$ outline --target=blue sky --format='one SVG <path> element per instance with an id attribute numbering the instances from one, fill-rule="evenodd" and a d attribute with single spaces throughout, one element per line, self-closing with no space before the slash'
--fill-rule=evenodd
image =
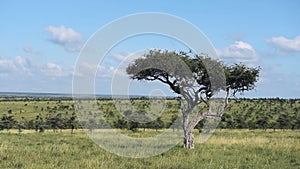
<path id="1" fill-rule="evenodd" d="M 127 15 L 143 12 L 162 12 L 177 16 L 190 22 L 200 29 L 210 40 L 217 50 L 222 61 L 228 64 L 242 62 L 250 66 L 261 66 L 262 70 L 256 90 L 245 93 L 245 97 L 270 97 L 299 98 L 300 93 L 300 1 L 295 0 L 261 1 L 248 1 L 244 0 L 238 1 L 231 0 L 221 1 L 173 1 L 169 0 L 161 1 L 140 1 L 136 0 L 128 1 L 26 1 L 2 0 L 0 4 L 0 91 L 5 92 L 59 92 L 68 93 L 72 92 L 72 81 L 74 68 L 80 50 L 87 40 L 99 29 L 114 20 Z M 96 92 L 100 94 L 110 94 L 111 78 L 121 59 L 133 53 L 151 48 L 164 48 L 177 50 L 185 47 L 180 43 L 166 37 L 145 35 L 146 36 L 134 37 L 123 42 L 114 47 L 111 52 L 107 55 L 103 64 L 99 66 L 96 78 Z M 154 91 L 157 87 L 168 95 L 172 94 L 167 87 L 154 83 L 149 84 L 132 82 L 132 94 L 150 94 L 146 91 Z"/>

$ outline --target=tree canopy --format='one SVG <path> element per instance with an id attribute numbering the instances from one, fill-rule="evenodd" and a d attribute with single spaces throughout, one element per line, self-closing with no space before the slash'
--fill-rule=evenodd
<path id="1" fill-rule="evenodd" d="M 212 97 L 215 92 L 221 89 L 225 90 L 232 89 L 234 94 L 237 92 L 242 92 L 254 89 L 255 85 L 255 82 L 257 82 L 260 68 L 256 67 L 252 68 L 248 67 L 241 63 L 227 66 L 220 61 L 212 59 L 206 55 L 188 53 L 186 52 L 182 52 L 155 50 L 151 50 L 142 57 L 137 59 L 133 63 L 128 66 L 126 70 L 132 79 L 141 80 L 147 80 L 151 81 L 158 80 L 168 85 L 173 92 L 184 96 L 188 89 L 193 89 L 195 90 L 193 94 L 204 94 L 208 98 Z"/>

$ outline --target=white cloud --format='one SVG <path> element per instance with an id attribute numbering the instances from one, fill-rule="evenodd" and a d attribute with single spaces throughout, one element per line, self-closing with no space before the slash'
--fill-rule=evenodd
<path id="1" fill-rule="evenodd" d="M 113 66 L 104 66 L 100 67 L 100 69 L 104 67 L 105 68 L 109 68 L 110 72 L 114 73 L 111 75 L 114 76 L 129 78 L 128 77 L 127 73 L 126 75 L 126 70 L 127 66 L 135 60 L 142 57 L 144 53 L 144 51 L 139 51 L 137 52 L 129 52 L 117 53 L 113 52 L 112 51 L 111 56 L 119 62 Z M 98 70 L 99 72 L 99 69 Z"/>
<path id="2" fill-rule="evenodd" d="M 27 75 L 31 75 L 31 73 L 29 65 L 28 60 L 25 59 L 20 56 L 17 56 L 13 61 L 16 67 L 24 73 L 29 74 Z"/>
<path id="3" fill-rule="evenodd" d="M 56 77 L 60 77 L 67 76 L 71 74 L 71 72 L 70 72 L 65 69 L 64 69 L 59 65 L 52 63 L 48 63 L 44 66 L 45 67 L 41 69 L 42 74 L 47 76 Z"/>
<path id="4" fill-rule="evenodd" d="M 282 36 L 278 37 L 273 37 L 270 39 L 266 39 L 266 42 L 271 45 L 278 49 L 279 51 L 284 52 L 300 52 L 300 36 L 298 36 L 293 39 L 288 39 Z"/>
<path id="5" fill-rule="evenodd" d="M 257 54 L 254 48 L 248 43 L 241 41 L 235 41 L 235 43 L 228 46 L 224 48 L 220 49 L 217 50 L 217 51 L 219 55 L 222 59 L 228 60 L 231 62 L 255 62 L 257 59 Z"/>
<path id="6" fill-rule="evenodd" d="M 72 83 L 72 78 L 73 69 L 70 67 L 65 67 L 58 64 L 41 62 L 37 60 L 33 57 L 27 57 L 17 56 L 13 58 L 0 58 L 0 80 L 1 78 L 0 89 L 3 91 L 36 91 L 36 90 L 45 92 L 46 91 L 50 91 L 54 92 L 55 91 L 62 92 L 71 91 Z"/>
<path id="7" fill-rule="evenodd" d="M 3 73 L 11 72 L 17 69 L 16 68 L 16 67 L 12 60 L 2 59 L 0 59 L 0 71 L 3 75 Z"/>
<path id="8" fill-rule="evenodd" d="M 117 70 L 115 67 L 111 66 L 106 66 L 102 65 L 92 64 L 85 62 L 84 62 L 77 65 L 76 72 L 74 70 L 74 75 L 77 76 L 82 76 L 80 77 L 88 76 L 86 77 L 95 76 L 95 74 L 97 78 L 111 78 Z"/>
<path id="9" fill-rule="evenodd" d="M 109 78 L 109 79 L 116 75 L 117 72 L 118 74 L 119 70 L 114 67 L 110 66 L 99 66 L 97 72 L 97 77 L 102 78 Z"/>
<path id="10" fill-rule="evenodd" d="M 12 59 L 1 59 L 0 57 L 0 74 L 2 77 L 5 76 L 9 76 L 11 74 L 16 73 L 26 75 L 32 75 L 32 73 L 29 67 L 29 60 L 20 56 L 18 56 Z"/>
<path id="11" fill-rule="evenodd" d="M 95 78 L 105 80 L 111 79 L 115 77 L 124 77 L 128 78 L 128 76 L 126 73 L 126 67 L 125 67 L 121 65 L 118 66 L 104 65 L 91 64 L 91 63 L 84 62 L 77 65 L 77 68 L 74 69 L 74 71 L 73 75 L 81 77 L 89 77 L 93 76 L 93 78 Z"/>
<path id="12" fill-rule="evenodd" d="M 245 42 L 241 41 L 237 41 L 233 44 L 232 44 L 229 46 L 222 49 L 218 50 L 220 56 L 227 57 L 244 57 L 255 56 L 256 54 L 256 53 L 253 47 L 249 44 Z"/>
<path id="13" fill-rule="evenodd" d="M 56 27 L 51 25 L 46 28 L 46 31 L 51 33 L 51 38 L 50 40 L 54 43 L 61 45 L 65 48 L 66 51 L 71 52 L 77 52 L 81 49 L 83 41 L 83 39 L 82 35 L 71 28 L 67 28 L 64 26 L 62 26 Z"/>
<path id="14" fill-rule="evenodd" d="M 142 57 L 144 53 L 144 51 L 139 51 L 137 52 L 123 52 L 121 53 L 111 52 L 110 55 L 119 62 L 123 64 L 127 64 L 130 63 L 136 59 Z"/>
<path id="15" fill-rule="evenodd" d="M 52 63 L 41 63 L 29 57 L 25 57 L 17 56 L 17 57 L 10 59 L 1 59 L 0 57 L 0 77 L 10 77 L 11 79 L 15 78 L 24 77 L 29 77 L 29 76 L 38 78 L 41 77 L 63 77 L 72 75 L 72 69 L 64 68 L 59 65 Z"/>
<path id="16" fill-rule="evenodd" d="M 122 61 L 127 57 L 128 53 L 125 54 L 125 55 L 118 53 L 112 52 L 111 55 L 112 57 L 119 61 Z"/>
<path id="17" fill-rule="evenodd" d="M 75 65 L 77 66 L 73 68 L 74 70 L 73 75 L 76 76 L 82 76 L 80 77 L 89 76 L 93 76 L 97 70 L 98 69 L 98 65 L 97 64 L 93 64 L 86 62 L 79 62 Z"/>

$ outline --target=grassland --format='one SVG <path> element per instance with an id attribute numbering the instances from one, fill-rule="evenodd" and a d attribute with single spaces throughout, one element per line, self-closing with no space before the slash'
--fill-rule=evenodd
<path id="1" fill-rule="evenodd" d="M 46 121 L 50 117 L 59 117 L 61 121 L 67 121 L 74 114 L 80 115 L 89 118 L 85 119 L 87 122 L 95 117 L 99 117 L 100 113 L 110 125 L 119 128 L 117 125 L 121 119 L 125 123 L 124 128 L 128 127 L 128 121 L 124 121 L 123 116 L 118 109 L 122 109 L 122 113 L 127 113 L 126 117 L 132 116 L 134 118 L 139 118 L 138 114 L 143 113 L 147 111 L 147 118 L 154 119 L 160 116 L 163 123 L 161 126 L 168 128 L 171 123 L 173 118 L 180 114 L 179 109 L 180 103 L 174 99 L 166 101 L 162 110 L 156 110 L 159 106 L 155 103 L 149 107 L 149 100 L 139 100 L 141 99 L 122 101 L 116 107 L 116 102 L 113 100 L 98 100 L 94 102 L 84 101 L 83 100 L 82 105 L 88 104 L 94 109 L 90 111 L 85 110 L 81 111 L 75 106 L 71 98 L 63 100 L 58 98 L 46 100 L 42 100 L 34 98 L 28 99 L 5 100 L 5 98 L 0 98 L 0 117 L 6 116 L 12 116 L 15 121 L 24 125 L 26 129 L 33 129 L 37 122 L 37 115 L 41 118 L 46 129 L 49 127 Z M 219 128 L 236 129 L 300 129 L 300 99 L 282 99 L 276 98 L 274 99 L 236 99 L 230 100 L 231 108 L 225 111 L 219 126 Z M 98 120 L 94 122 L 96 127 L 101 128 L 101 122 Z M 129 105 L 133 106 L 128 110 Z M 13 128 L 17 128 L 16 124 Z"/>
<path id="2" fill-rule="evenodd" d="M 63 169 L 102 168 L 118 168 L 122 169 L 131 168 L 164 168 L 168 169 L 183 168 L 226 168 L 230 169 L 237 168 L 254 168 L 287 169 L 300 168 L 300 131 L 283 130 L 266 130 L 223 130 L 216 130 L 210 139 L 203 144 L 196 144 L 196 148 L 192 150 L 183 149 L 180 144 L 163 154 L 148 158 L 129 158 L 117 156 L 106 151 L 90 140 L 84 131 L 78 130 L 72 135 L 69 130 L 65 130 L 60 133 L 55 133 L 48 131 L 41 133 L 37 133 L 33 131 L 25 131 L 19 135 L 16 130 L 4 131 L 0 132 L 0 169 L 14 168 L 39 169 L 37 168 L 50 169 L 59 168 Z M 148 132 L 156 134 L 154 130 L 141 131 L 134 133 L 124 130 L 129 135 L 134 134 L 135 136 L 142 135 Z"/>
<path id="3" fill-rule="evenodd" d="M 0 132 L 0 169 L 13 168 L 36 169 L 60 168 L 64 169 L 101 168 L 131 168 L 164 168 L 168 169 L 187 168 L 243 168 L 300 169 L 300 100 L 270 99 L 239 99 L 230 101 L 231 108 L 225 112 L 217 130 L 208 141 L 203 144 L 199 144 L 199 134 L 198 130 L 193 131 L 196 137 L 196 148 L 192 150 L 183 149 L 181 143 L 162 154 L 147 158 L 129 158 L 118 156 L 106 151 L 93 142 L 83 130 L 77 129 L 73 135 L 66 125 L 61 131 L 53 132 L 50 117 L 59 117 L 58 121 L 66 122 L 74 114 L 83 114 L 93 118 L 99 115 L 99 111 L 76 111 L 76 107 L 71 99 L 22 99 L 6 100 L 2 98 L 0 102 L 0 126 L 8 123 L 3 117 L 10 116 L 14 119 L 14 124 L 8 131 L 4 126 Z M 92 108 L 96 107 L 113 127 L 122 117 L 113 101 L 103 99 L 95 102 L 83 101 Z M 150 115 L 160 115 L 163 123 L 163 128 L 168 127 L 174 115 L 179 113 L 178 102 L 174 99 L 166 101 L 163 111 L 157 114 L 158 110 L 154 109 Z M 131 137 L 150 137 L 159 134 L 163 129 L 157 131 L 150 126 L 144 130 L 141 125 L 138 130 L 133 132 L 125 129 L 118 131 Z M 135 112 L 142 112 L 146 109 L 148 104 L 147 100 L 140 99 L 130 101 Z M 34 127 L 41 122 L 45 129 L 45 132 L 35 132 Z M 119 108 L 126 112 L 128 107 L 127 102 L 120 102 Z M 21 122 L 25 127 L 23 131 L 19 133 L 18 126 Z M 94 130 L 102 130 L 100 121 L 96 121 L 98 126 Z M 37 116 L 44 120 L 37 121 Z M 253 130 L 242 129 L 248 128 Z"/>

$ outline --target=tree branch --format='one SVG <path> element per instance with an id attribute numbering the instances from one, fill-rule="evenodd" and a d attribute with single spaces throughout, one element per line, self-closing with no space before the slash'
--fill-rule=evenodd
<path id="1" fill-rule="evenodd" d="M 199 115 L 190 122 L 187 128 L 187 133 L 193 132 L 192 131 L 198 123 L 210 114 L 210 112 L 208 111 L 206 112 L 205 112 Z"/>
<path id="2" fill-rule="evenodd" d="M 202 95 L 203 92 L 201 92 L 200 95 L 200 100 L 206 104 L 208 112 L 211 112 L 211 107 L 208 101 L 203 98 Z"/>

